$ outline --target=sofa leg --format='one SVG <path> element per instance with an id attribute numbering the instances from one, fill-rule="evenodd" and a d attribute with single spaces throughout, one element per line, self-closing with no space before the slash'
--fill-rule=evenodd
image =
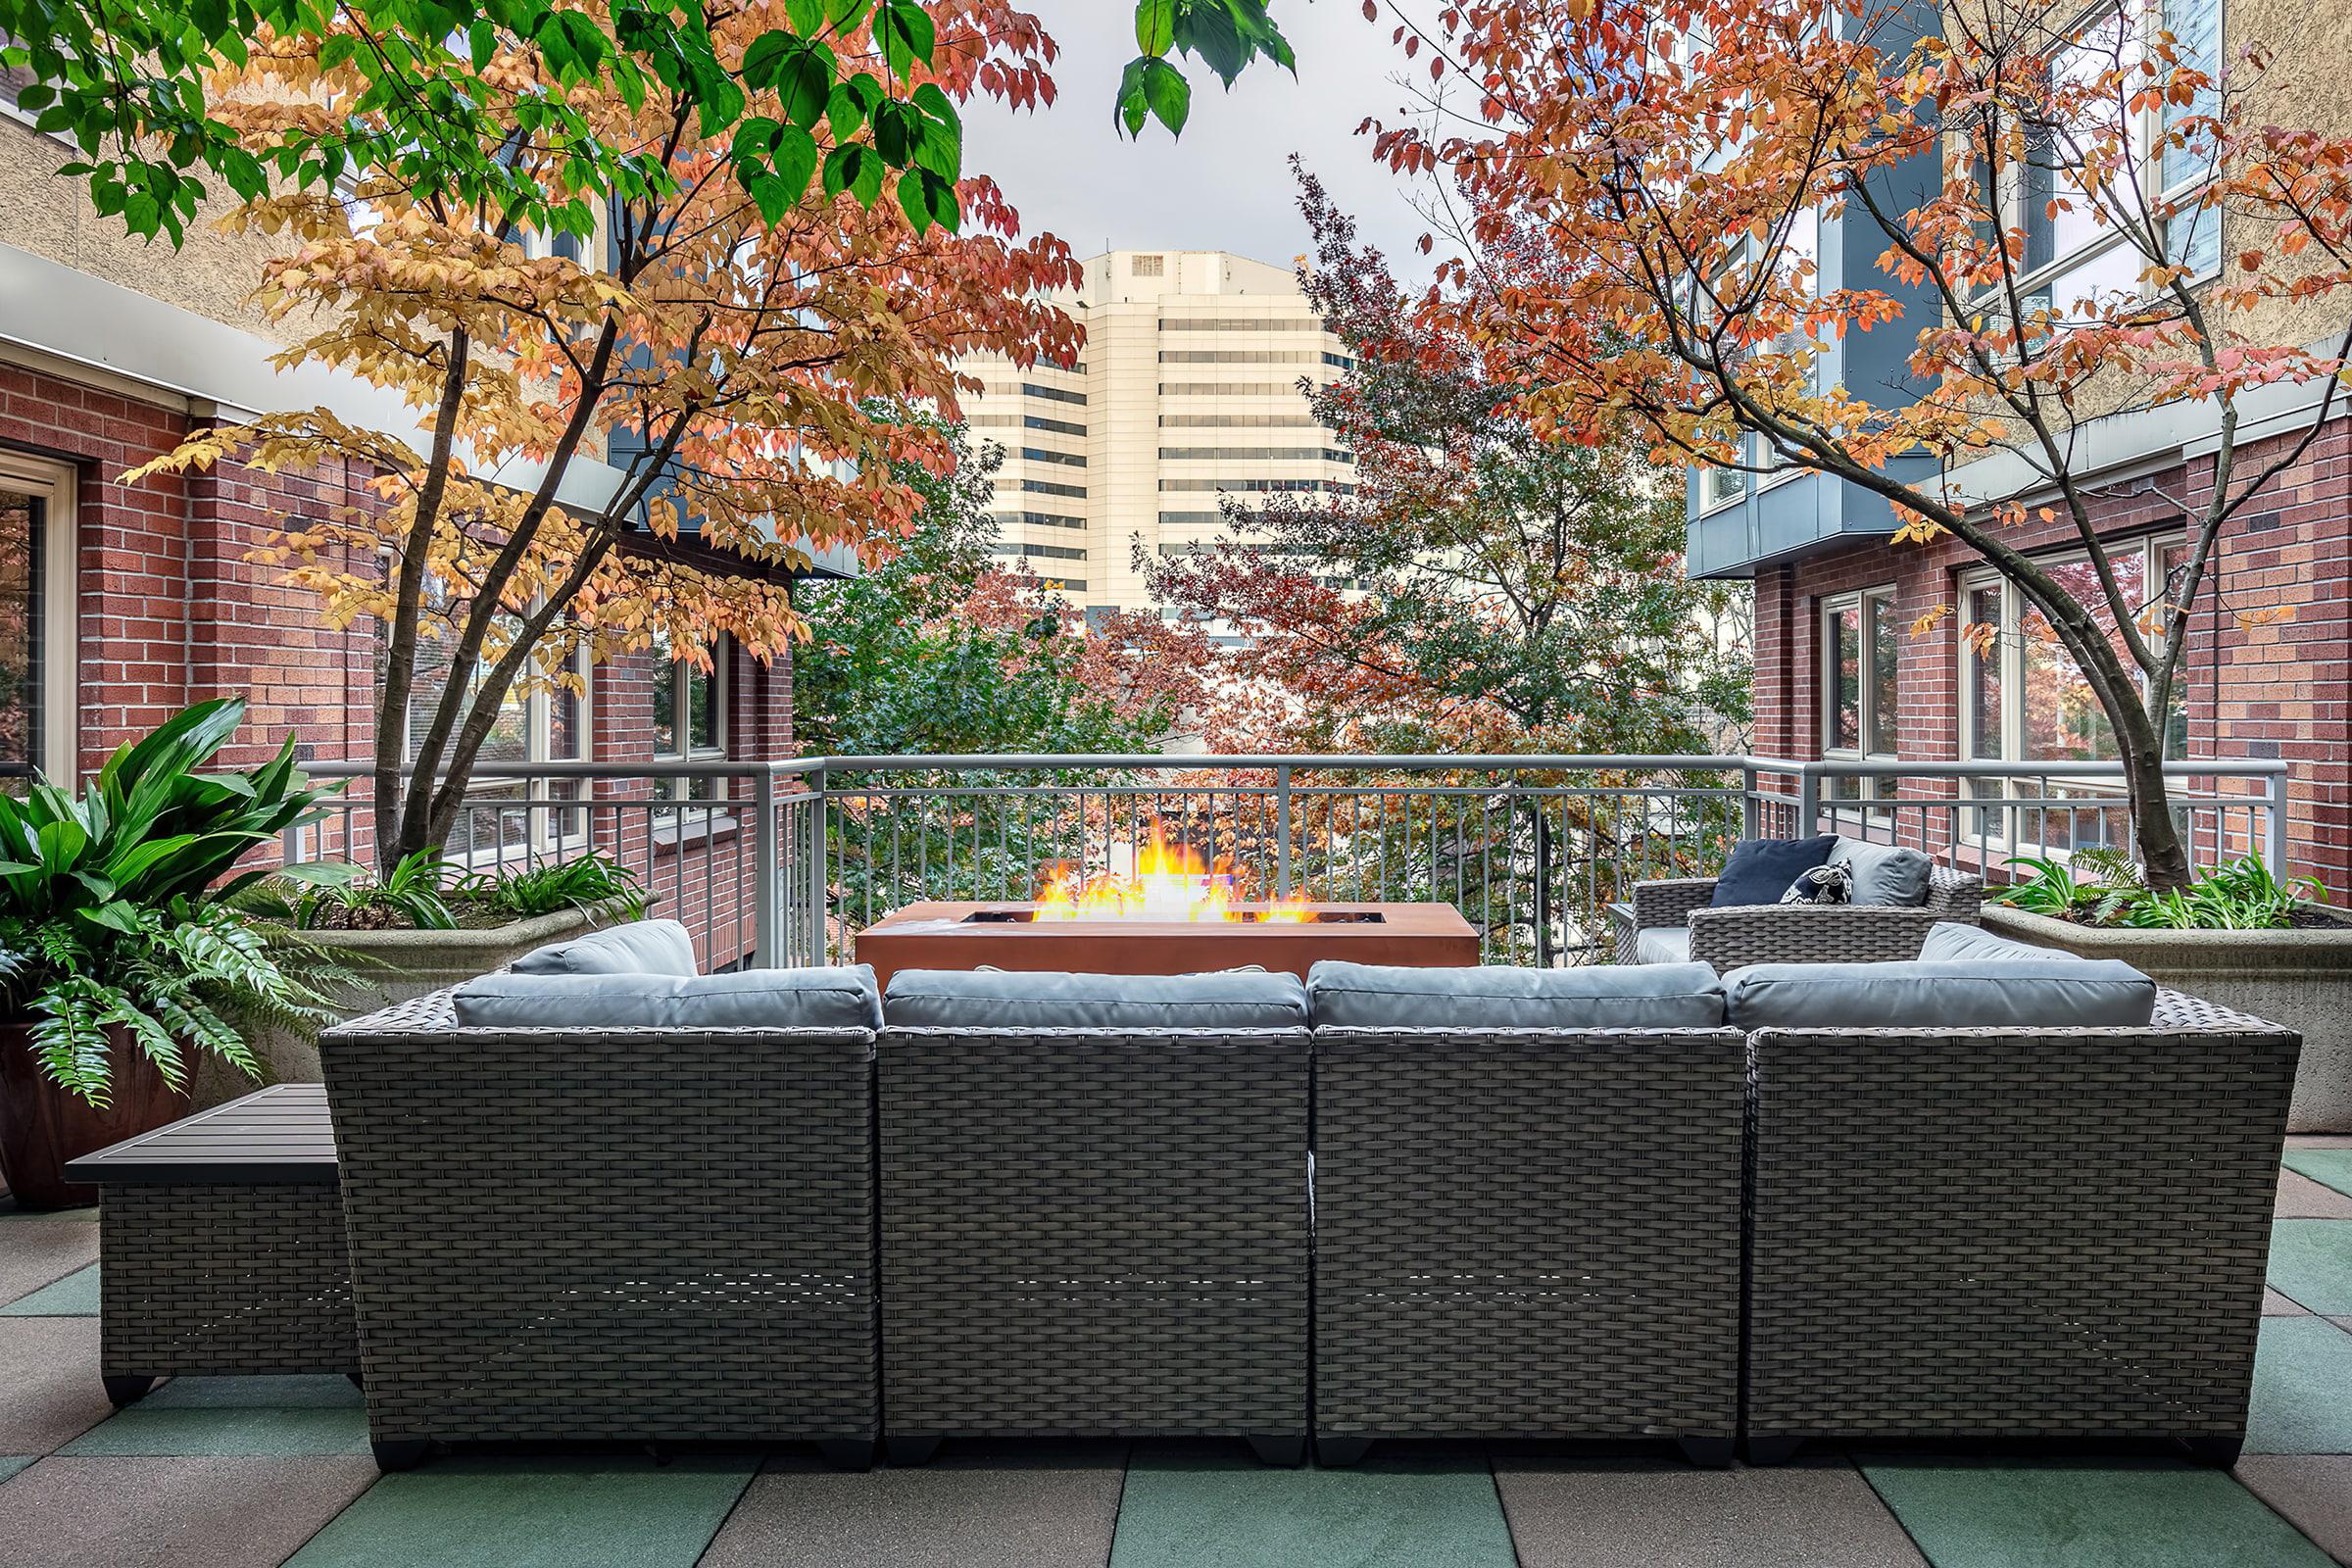
<path id="1" fill-rule="evenodd" d="M 1744 1446 L 1746 1462 L 1751 1466 L 1764 1467 L 1785 1465 L 1790 1460 L 1804 1440 L 1785 1437 L 1748 1438 Z"/>
<path id="2" fill-rule="evenodd" d="M 2196 1436 L 2182 1440 L 2190 1457 L 2198 1463 L 2219 1468 L 2230 1468 L 2239 1459 L 2244 1446 L 2243 1433 L 2231 1436 Z"/>
<path id="3" fill-rule="evenodd" d="M 862 1472 L 872 1469 L 876 1446 L 873 1438 L 821 1440 L 817 1446 L 825 1461 L 836 1471 Z"/>
<path id="4" fill-rule="evenodd" d="M 1362 1460 L 1371 1445 L 1372 1440 L 1361 1438 L 1338 1437 L 1317 1437 L 1314 1444 L 1315 1455 L 1318 1465 L 1325 1468 L 1343 1468 L 1354 1466 Z"/>
<path id="5" fill-rule="evenodd" d="M 1676 1441 L 1688 1462 L 1697 1468 L 1716 1469 L 1728 1468 L 1734 1456 L 1735 1443 L 1731 1438 L 1704 1438 L 1685 1437 Z"/>
<path id="6" fill-rule="evenodd" d="M 352 1386 L 364 1394 L 366 1390 L 366 1382 L 364 1374 L 360 1370 L 347 1371 L 345 1375 Z"/>
<path id="7" fill-rule="evenodd" d="M 102 1379 L 106 1394 L 111 1403 L 119 1409 L 138 1400 L 151 1389 L 156 1380 L 153 1376 L 109 1374 Z"/>
<path id="8" fill-rule="evenodd" d="M 371 1441 L 371 1449 L 379 1470 L 388 1473 L 412 1470 L 422 1462 L 431 1447 L 428 1440 Z"/>
<path id="9" fill-rule="evenodd" d="M 936 1452 L 943 1440 L 940 1435 L 898 1434 L 887 1437 L 885 1445 L 889 1461 L 893 1466 L 918 1466 L 928 1462 Z"/>
<path id="10" fill-rule="evenodd" d="M 1252 1451 L 1261 1464 L 1273 1467 L 1296 1468 L 1303 1464 L 1307 1439 L 1302 1435 L 1250 1435 L 1247 1440 Z"/>

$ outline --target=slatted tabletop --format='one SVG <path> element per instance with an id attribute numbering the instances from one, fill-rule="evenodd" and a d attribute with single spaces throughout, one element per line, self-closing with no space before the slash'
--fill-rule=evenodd
<path id="1" fill-rule="evenodd" d="M 290 1084 L 270 1087 L 70 1162 L 65 1173 L 74 1181 L 102 1184 L 174 1185 L 204 1183 L 292 1185 L 333 1185 L 338 1179 L 336 1151 L 322 1084 Z"/>

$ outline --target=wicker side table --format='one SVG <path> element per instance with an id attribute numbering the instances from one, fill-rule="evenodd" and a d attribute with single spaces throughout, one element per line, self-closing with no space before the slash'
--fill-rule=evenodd
<path id="1" fill-rule="evenodd" d="M 101 1194 L 101 1369 L 109 1396 L 118 1406 L 137 1399 L 160 1376 L 360 1373 L 334 1143 L 321 1085 L 271 1087 L 70 1163 L 71 1179 L 98 1184 Z"/>

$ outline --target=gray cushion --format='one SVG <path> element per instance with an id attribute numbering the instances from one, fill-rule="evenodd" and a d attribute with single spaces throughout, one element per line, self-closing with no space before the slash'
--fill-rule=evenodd
<path id="1" fill-rule="evenodd" d="M 1310 970 L 1307 992 L 1317 1027 L 1518 1028 L 1677 1028 L 1721 1026 L 1725 1017 L 1721 986 L 1711 965 L 1686 962 L 1540 969 L 1494 966 L 1446 967 L 1391 967 L 1323 960 Z"/>
<path id="2" fill-rule="evenodd" d="M 2031 962 L 2061 960 L 2083 961 L 2078 956 L 2059 949 L 2041 947 L 2010 938 L 1977 925 L 1950 921 L 1938 921 L 1930 926 L 1919 957 L 1926 961 L 1946 961 L 1976 959 L 2000 959 Z"/>
<path id="3" fill-rule="evenodd" d="M 911 970 L 894 972 L 883 1004 L 888 1024 L 904 1027 L 963 1028 L 1224 1029 L 1303 1027 L 1308 1017 L 1305 989 L 1295 974 L 1241 970 L 1171 976 L 1139 976 L 1054 972 Z"/>
<path id="4" fill-rule="evenodd" d="M 636 921 L 585 933 L 538 948 L 512 962 L 511 969 L 519 974 L 621 975 L 626 974 L 692 976 L 698 972 L 692 939 L 684 926 L 673 919 Z"/>
<path id="5" fill-rule="evenodd" d="M 1651 927 L 1639 929 L 1636 935 L 1635 955 L 1637 963 L 1643 965 L 1685 963 L 1690 961 L 1690 932 L 1689 926 Z"/>
<path id="6" fill-rule="evenodd" d="M 1932 858 L 1919 850 L 1848 839 L 1840 836 L 1830 857 L 1830 863 L 1849 866 L 1854 881 L 1850 901 L 1856 905 L 1921 906 L 1929 897 Z"/>
<path id="7" fill-rule="evenodd" d="M 452 994 L 457 1021 L 461 1027 L 522 1029 L 635 1027 L 678 1029 L 721 1028 L 871 1030 L 880 1025 L 880 1006 L 871 966 L 751 970 L 707 976 L 640 974 L 491 974 L 460 984 Z"/>
<path id="8" fill-rule="evenodd" d="M 1941 1029 L 1981 1027 L 2103 1027 L 2147 1025 L 2153 1014 L 2156 987 L 2149 978 L 2121 961 L 2065 958 L 2053 960 L 1981 959 L 1935 962 L 1761 964 L 1737 969 L 1724 976 L 1730 1023 L 1744 1030 L 1827 1028 Z"/>

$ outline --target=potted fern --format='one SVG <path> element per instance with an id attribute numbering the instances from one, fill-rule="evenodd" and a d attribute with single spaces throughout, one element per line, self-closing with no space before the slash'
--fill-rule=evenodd
<path id="1" fill-rule="evenodd" d="M 113 755 L 77 798 L 42 779 L 21 797 L 0 796 L 0 1174 L 22 1207 L 55 1207 L 92 1200 L 88 1190 L 64 1181 L 63 1165 L 80 1154 L 162 1125 L 188 1109 L 187 1089 L 197 1063 L 216 1059 L 244 1077 L 259 1076 L 246 1032 L 264 1021 L 323 1017 L 321 985 L 351 978 L 332 960 L 291 932 L 237 907 L 232 900 L 261 870 L 236 871 L 240 858 L 313 816 L 322 795 L 294 764 L 291 739 L 273 760 L 252 771 L 204 770 L 244 717 L 241 699 L 221 699 L 192 707 Z M 346 868 L 319 867 L 297 874 L 331 880 Z"/>

